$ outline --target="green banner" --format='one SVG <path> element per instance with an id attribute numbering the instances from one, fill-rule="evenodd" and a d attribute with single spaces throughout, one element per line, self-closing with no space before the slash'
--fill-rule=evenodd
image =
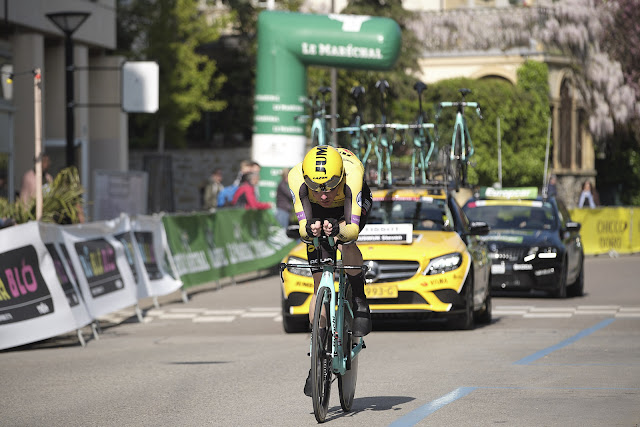
<path id="1" fill-rule="evenodd" d="M 163 222 L 172 256 L 179 276 L 185 287 L 203 284 L 220 279 L 271 267 L 280 262 L 285 255 L 295 246 L 296 242 L 286 236 L 285 230 L 278 224 L 271 210 L 250 210 L 230 208 L 218 210 L 217 212 L 185 215 L 163 215 Z"/>

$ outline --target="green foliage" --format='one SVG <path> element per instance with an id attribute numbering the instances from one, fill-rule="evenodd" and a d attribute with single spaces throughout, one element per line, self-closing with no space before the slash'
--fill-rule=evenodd
<path id="1" fill-rule="evenodd" d="M 221 30 L 227 23 L 227 18 L 223 17 L 215 21 L 213 25 L 208 24 L 206 18 L 198 9 L 198 0 L 133 0 L 126 2 L 120 0 L 118 10 L 119 40 L 121 52 L 134 59 L 157 61 L 160 69 L 159 84 L 160 88 L 159 111 L 154 114 L 132 114 L 130 118 L 132 127 L 132 145 L 155 146 L 159 132 L 164 131 L 168 146 L 185 147 L 185 134 L 189 126 L 200 119 L 204 111 L 219 111 L 226 107 L 226 101 L 216 98 L 227 77 L 216 73 L 216 63 L 200 52 L 201 47 L 218 39 Z"/>
<path id="2" fill-rule="evenodd" d="M 43 193 L 43 213 L 40 221 L 44 222 L 65 224 L 81 222 L 78 210 L 82 202 L 82 196 L 84 190 L 80 183 L 80 179 L 78 171 L 75 167 L 68 167 L 59 172 L 49 187 L 49 189 Z M 0 218 L 11 218 L 18 224 L 36 220 L 35 198 L 26 207 L 20 200 L 10 203 L 7 199 L 0 198 Z"/>

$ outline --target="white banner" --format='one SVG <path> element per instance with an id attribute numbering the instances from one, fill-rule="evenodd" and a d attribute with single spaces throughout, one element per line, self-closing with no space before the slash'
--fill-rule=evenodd
<path id="1" fill-rule="evenodd" d="M 44 244 L 52 258 L 57 276 L 76 322 L 76 329 L 79 329 L 89 324 L 94 320 L 91 316 L 86 306 L 85 299 L 80 290 L 78 284 L 77 276 L 75 271 L 70 263 L 70 257 L 68 252 L 64 246 L 61 246 L 62 238 L 60 226 L 53 224 L 39 223 L 39 227 L 41 238 Z"/>
<path id="2" fill-rule="evenodd" d="M 171 256 L 168 250 L 167 239 L 161 217 L 157 216 L 138 216 L 133 219 L 131 226 L 132 231 L 137 250 L 135 253 L 138 258 L 138 263 L 140 271 L 137 275 L 145 280 L 151 296 L 159 296 L 168 294 L 177 290 L 182 286 L 182 281 L 176 279 L 170 275 L 171 268 L 168 264 Z"/>
<path id="3" fill-rule="evenodd" d="M 86 297 L 85 301 L 92 316 L 96 318 L 136 304 L 138 291 L 133 273 L 125 254 L 124 248 L 120 241 L 113 236 L 129 233 L 127 225 L 121 218 L 116 220 L 74 225 L 62 226 L 61 231 L 65 247 L 70 254 L 71 264 L 77 274 L 79 287 L 82 293 Z"/>
<path id="4" fill-rule="evenodd" d="M 41 239 L 38 222 L 31 222 L 24 224 L 10 227 L 0 230 L 0 350 L 38 341 L 75 330 L 77 324 L 61 285 L 56 275 L 53 259 Z"/>

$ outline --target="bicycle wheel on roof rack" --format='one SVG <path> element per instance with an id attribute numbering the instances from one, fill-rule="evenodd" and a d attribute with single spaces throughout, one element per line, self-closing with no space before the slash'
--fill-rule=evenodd
<path id="1" fill-rule="evenodd" d="M 320 321 L 324 306 L 325 313 L 329 314 L 330 294 L 329 288 L 321 287 L 316 298 L 315 310 L 312 328 L 311 365 L 312 391 L 313 407 L 316 420 L 320 423 L 325 421 L 329 403 L 332 379 L 331 333 L 327 333 L 330 329 L 328 325 L 324 328 L 320 328 Z"/>

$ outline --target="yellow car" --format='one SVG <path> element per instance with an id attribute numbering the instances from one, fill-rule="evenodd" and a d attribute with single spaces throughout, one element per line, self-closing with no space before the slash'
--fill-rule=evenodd
<path id="1" fill-rule="evenodd" d="M 470 222 L 451 194 L 443 188 L 400 188 L 373 190 L 373 203 L 367 224 L 360 234 L 358 241 L 365 263 L 368 267 L 365 288 L 373 319 L 390 314 L 394 317 L 416 317 L 445 316 L 457 329 L 473 329 L 476 323 L 491 323 L 491 299 L 489 290 L 490 262 L 486 245 L 479 237 L 488 234 L 489 228 L 485 222 Z M 309 328 L 308 313 L 314 283 L 309 268 L 289 267 L 283 271 L 282 302 L 283 327 L 286 332 L 305 332 Z M 306 245 L 301 243 L 294 248 L 283 261 L 288 264 L 307 264 Z"/>

